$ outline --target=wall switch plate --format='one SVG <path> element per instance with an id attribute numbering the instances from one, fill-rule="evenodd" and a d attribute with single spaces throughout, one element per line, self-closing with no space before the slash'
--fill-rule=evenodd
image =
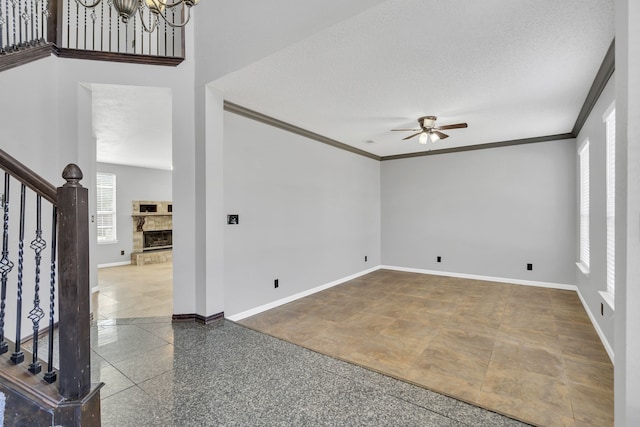
<path id="1" fill-rule="evenodd" d="M 274 281 L 274 288 L 278 288 L 279 286 L 279 281 L 280 280 L 276 279 Z"/>
<path id="2" fill-rule="evenodd" d="M 441 256 L 437 256 L 437 261 L 439 264 L 442 260 L 442 257 Z"/>
<path id="3" fill-rule="evenodd" d="M 532 271 L 533 269 L 533 264 L 529 263 L 527 265 L 527 269 L 528 271 Z"/>

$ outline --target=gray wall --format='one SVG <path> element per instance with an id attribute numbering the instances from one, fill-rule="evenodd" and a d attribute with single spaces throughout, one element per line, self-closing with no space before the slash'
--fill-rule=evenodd
<path id="1" fill-rule="evenodd" d="M 97 163 L 97 172 L 112 173 L 116 175 L 117 243 L 113 244 L 98 244 L 95 258 L 98 265 L 125 262 L 129 262 L 132 249 L 133 224 L 132 219 L 132 200 L 149 200 L 172 201 L 172 171 L 101 163 Z M 119 255 L 122 250 L 126 251 L 124 255 Z"/>
<path id="2" fill-rule="evenodd" d="M 562 284 L 574 284 L 575 223 L 576 217 L 575 140 L 566 140 L 381 162 L 382 184 L 382 261 L 384 265 Z M 526 263 L 533 263 L 533 271 L 526 271 Z M 436 262 L 436 256 L 443 256 L 441 264 Z"/>
<path id="3" fill-rule="evenodd" d="M 380 162 L 350 153 L 229 113 L 224 114 L 224 199 L 226 214 L 240 214 L 239 226 L 226 225 L 224 236 L 225 294 L 225 315 L 232 315 L 357 273 L 380 264 Z M 273 281 L 279 278 L 279 289 L 274 289 Z M 208 218 L 209 221 L 223 221 L 227 218 Z"/>
<path id="4" fill-rule="evenodd" d="M 607 291 L 606 280 L 606 128 L 602 116 L 614 100 L 615 94 L 615 75 L 610 80 L 584 125 L 577 138 L 577 149 L 588 138 L 590 146 L 590 195 L 590 271 L 587 276 L 576 267 L 576 284 L 590 311 L 611 347 L 613 347 L 613 313 L 606 303 L 604 315 L 600 315 L 600 305 L 603 301 L 597 291 Z M 578 223 L 576 227 L 576 246 L 575 259 L 579 260 L 579 246 Z M 576 150 L 574 161 L 578 162 L 578 155 Z M 578 209 L 578 199 L 576 199 L 576 209 Z"/>

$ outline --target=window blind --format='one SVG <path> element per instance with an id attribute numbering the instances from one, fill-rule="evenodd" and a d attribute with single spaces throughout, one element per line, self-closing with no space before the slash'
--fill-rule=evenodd
<path id="1" fill-rule="evenodd" d="M 116 223 L 115 219 L 116 211 L 116 194 L 115 175 L 106 173 L 97 173 L 97 187 L 96 191 L 97 213 L 97 242 L 111 242 L 116 241 Z"/>
<path id="2" fill-rule="evenodd" d="M 611 108 L 605 118 L 606 134 L 606 193 L 607 197 L 606 202 L 606 237 L 607 241 L 606 246 L 607 292 L 613 295 L 615 291 L 615 184 L 615 153 L 616 131 L 615 108 Z"/>
<path id="3" fill-rule="evenodd" d="M 589 197 L 589 141 L 587 140 L 580 149 L 579 154 L 580 182 L 580 254 L 580 263 L 582 264 L 588 269 L 590 264 L 589 223 L 589 208 L 590 204 Z"/>

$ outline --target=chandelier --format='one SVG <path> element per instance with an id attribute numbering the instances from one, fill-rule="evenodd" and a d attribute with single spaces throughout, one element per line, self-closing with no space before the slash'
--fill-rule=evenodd
<path id="1" fill-rule="evenodd" d="M 183 27 L 190 21 L 190 11 L 192 7 L 198 4 L 199 0 L 175 0 L 172 4 L 171 0 L 107 0 L 107 2 L 115 8 L 123 23 L 127 23 L 132 16 L 138 11 L 142 25 L 145 31 L 150 33 L 154 31 L 161 17 L 170 27 Z M 167 20 L 164 13 L 166 9 L 172 9 L 183 5 L 186 5 L 187 11 L 186 16 L 182 22 L 177 23 Z M 82 0 L 75 0 L 80 5 L 89 9 L 93 9 L 100 4 L 103 0 L 97 0 L 92 4 L 86 3 Z M 149 27 L 144 23 L 148 21 L 152 22 Z M 145 8 L 149 11 L 145 20 Z"/>

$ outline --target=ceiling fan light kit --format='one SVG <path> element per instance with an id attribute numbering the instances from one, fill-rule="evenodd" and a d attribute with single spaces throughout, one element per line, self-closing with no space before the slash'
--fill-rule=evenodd
<path id="1" fill-rule="evenodd" d="M 464 128 L 468 127 L 467 123 L 460 123 L 436 127 L 435 123 L 438 117 L 429 115 L 431 116 L 425 116 L 418 118 L 418 122 L 421 128 L 413 129 L 392 129 L 392 131 L 407 131 L 418 132 L 402 139 L 407 140 L 419 135 L 418 143 L 425 145 L 429 142 L 434 143 L 440 140 L 448 138 L 450 136 L 439 131 L 443 130 Z"/>

